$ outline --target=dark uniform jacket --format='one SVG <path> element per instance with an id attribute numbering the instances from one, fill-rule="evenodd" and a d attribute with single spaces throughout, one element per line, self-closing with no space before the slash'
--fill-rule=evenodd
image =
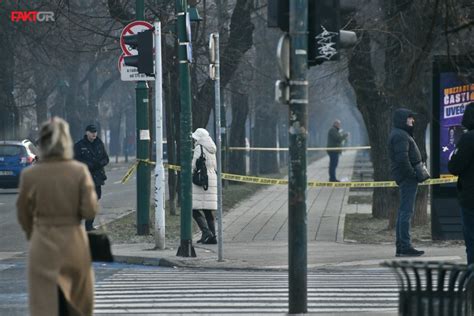
<path id="1" fill-rule="evenodd" d="M 342 142 L 348 137 L 348 133 L 341 134 L 338 128 L 334 126 L 333 126 L 329 129 L 328 133 L 327 142 L 327 147 L 332 148 L 337 148 L 342 146 Z M 334 152 L 339 153 L 341 153 L 341 149 L 336 151 L 328 151 L 328 153 Z"/>
<path id="2" fill-rule="evenodd" d="M 459 201 L 462 207 L 474 209 L 474 104 L 472 103 L 466 107 L 463 117 L 462 125 L 468 129 L 468 132 L 462 135 L 457 144 L 453 155 L 448 163 L 448 168 L 451 173 L 459 177 L 457 182 L 458 196 Z"/>
<path id="3" fill-rule="evenodd" d="M 86 164 L 92 176 L 94 182 L 97 187 L 104 184 L 107 178 L 105 173 L 104 168 L 109 162 L 109 158 L 104 145 L 100 138 L 97 137 L 92 143 L 87 139 L 87 135 L 85 135 L 84 138 L 77 142 L 74 146 L 74 151 L 75 159 Z"/>
<path id="4" fill-rule="evenodd" d="M 408 116 L 413 116 L 413 112 L 404 108 L 400 108 L 395 111 L 393 117 L 393 127 L 390 134 L 388 143 L 390 162 L 391 160 L 391 176 L 398 184 L 407 179 L 412 179 L 416 180 L 416 175 L 414 167 L 416 165 L 422 161 L 422 157 L 418 147 L 412 135 L 412 128 L 406 124 Z"/>

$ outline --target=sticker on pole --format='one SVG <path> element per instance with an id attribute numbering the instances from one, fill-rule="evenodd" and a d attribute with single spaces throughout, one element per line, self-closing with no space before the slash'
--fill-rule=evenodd
<path id="1" fill-rule="evenodd" d="M 153 25 L 145 21 L 134 21 L 125 26 L 120 36 L 120 45 L 122 50 L 124 54 L 128 56 L 135 55 L 137 54 L 137 51 L 128 45 L 125 44 L 124 40 L 124 36 L 130 35 L 134 35 L 145 30 L 148 30 L 153 29 Z"/>
<path id="2" fill-rule="evenodd" d="M 145 74 L 138 73 L 138 69 L 135 67 L 128 66 L 124 64 L 124 54 L 123 54 L 119 57 L 118 62 L 118 69 L 121 75 L 121 80 L 124 81 L 154 81 L 156 77 L 150 76 L 148 76 Z"/>

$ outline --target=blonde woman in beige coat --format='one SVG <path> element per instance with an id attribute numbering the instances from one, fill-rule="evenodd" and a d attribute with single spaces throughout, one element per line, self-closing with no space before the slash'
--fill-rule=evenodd
<path id="1" fill-rule="evenodd" d="M 53 118 L 41 127 L 39 141 L 40 156 L 39 162 L 23 171 L 21 175 L 17 209 L 18 220 L 29 241 L 28 276 L 29 305 L 31 316 L 74 315 L 93 315 L 93 289 L 94 279 L 86 232 L 81 225 L 81 219 L 91 219 L 96 215 L 98 206 L 93 182 L 86 165 L 73 160 L 73 147 L 68 124 L 60 118 Z"/>
<path id="2" fill-rule="evenodd" d="M 216 170 L 217 166 L 216 159 L 216 146 L 209 134 L 208 131 L 202 128 L 199 128 L 191 135 L 195 142 L 192 163 L 193 170 L 196 165 L 196 160 L 201 156 L 201 148 L 206 160 L 206 164 L 208 179 L 208 187 L 206 191 L 202 186 L 192 185 L 192 191 L 193 217 L 198 225 L 202 233 L 201 239 L 196 242 L 198 243 L 211 244 L 216 244 L 215 220 L 214 218 L 213 211 L 217 210 L 217 177 Z"/>

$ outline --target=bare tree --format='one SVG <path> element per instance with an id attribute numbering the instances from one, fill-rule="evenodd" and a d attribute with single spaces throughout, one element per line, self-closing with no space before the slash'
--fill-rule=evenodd
<path id="1" fill-rule="evenodd" d="M 463 14 L 461 8 L 463 4 L 430 0 L 423 1 L 367 1 L 360 9 L 352 21 L 352 27 L 359 30 L 360 44 L 353 50 L 349 65 L 349 79 L 356 93 L 358 106 L 367 127 L 372 153 L 375 180 L 387 180 L 387 171 L 389 167 L 387 144 L 391 118 L 393 110 L 399 107 L 407 107 L 418 113 L 414 136 L 425 158 L 426 157 L 425 136 L 426 129 L 431 118 L 430 114 L 431 56 L 436 53 L 449 51 L 450 43 L 442 49 L 443 41 L 440 35 L 446 33 L 447 25 L 463 19 Z M 372 213 L 374 217 L 390 217 L 389 227 L 393 227 L 398 202 L 396 189 L 378 188 L 374 190 Z M 420 188 L 416 203 L 414 224 L 422 224 L 427 222 L 427 188 Z M 451 12 L 451 19 L 440 19 L 444 12 Z"/>

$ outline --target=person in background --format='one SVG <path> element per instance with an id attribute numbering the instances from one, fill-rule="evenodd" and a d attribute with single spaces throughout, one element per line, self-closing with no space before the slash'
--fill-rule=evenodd
<path id="1" fill-rule="evenodd" d="M 17 209 L 18 220 L 29 242 L 28 269 L 28 286 L 30 315 L 35 316 L 64 315 L 92 315 L 94 298 L 93 290 L 94 280 L 87 235 L 81 224 L 81 219 L 93 219 L 99 209 L 93 181 L 85 164 L 73 160 L 73 144 L 69 131 L 69 126 L 64 120 L 55 117 L 41 126 L 39 144 L 40 157 L 39 162 L 21 172 Z"/>
<path id="2" fill-rule="evenodd" d="M 340 120 L 335 120 L 332 127 L 328 130 L 327 145 L 328 148 L 340 148 L 345 140 L 349 137 L 349 133 L 341 133 L 341 124 Z M 328 150 L 327 152 L 329 156 L 330 160 L 329 167 L 329 181 L 332 182 L 340 182 L 336 177 L 336 169 L 338 165 L 339 157 L 342 151 L 340 150 Z"/>
<path id="3" fill-rule="evenodd" d="M 474 102 L 470 102 L 465 108 L 462 120 L 462 125 L 467 129 L 467 133 L 463 134 L 456 145 L 456 148 L 448 163 L 448 170 L 454 175 L 458 176 L 457 186 L 458 196 L 458 200 L 461 207 L 462 223 L 467 256 L 467 264 L 474 264 Z"/>
<path id="4" fill-rule="evenodd" d="M 200 186 L 193 184 L 192 187 L 192 191 L 193 217 L 202 232 L 202 238 L 196 242 L 198 243 L 209 244 L 216 244 L 217 242 L 216 238 L 215 221 L 213 211 L 217 210 L 217 177 L 216 170 L 217 166 L 216 157 L 216 146 L 206 129 L 198 128 L 192 135 L 194 142 L 195 140 L 192 163 L 192 167 L 194 168 L 196 164 L 196 160 L 200 157 L 201 151 L 205 155 L 208 180 L 208 186 L 207 190 Z M 201 209 L 204 215 L 201 213 Z"/>
<path id="5" fill-rule="evenodd" d="M 94 181 L 97 198 L 100 199 L 102 195 L 101 185 L 104 185 L 107 178 L 104 168 L 109 162 L 109 157 L 105 149 L 104 143 L 102 141 L 97 135 L 97 130 L 96 126 L 91 124 L 86 127 L 86 135 L 74 145 L 74 158 L 79 161 L 87 165 Z M 96 230 L 93 226 L 94 218 L 86 220 L 85 225 L 87 231 Z"/>
<path id="6" fill-rule="evenodd" d="M 417 250 L 412 246 L 410 232 L 410 222 L 414 212 L 418 183 L 414 166 L 422 161 L 422 157 L 419 149 L 413 137 L 413 130 L 415 121 L 413 112 L 404 108 L 395 109 L 393 116 L 393 124 L 388 143 L 389 154 L 391 163 L 391 175 L 398 185 L 400 194 L 400 205 L 397 213 L 396 230 L 396 257 L 422 256 L 425 251 Z"/>

